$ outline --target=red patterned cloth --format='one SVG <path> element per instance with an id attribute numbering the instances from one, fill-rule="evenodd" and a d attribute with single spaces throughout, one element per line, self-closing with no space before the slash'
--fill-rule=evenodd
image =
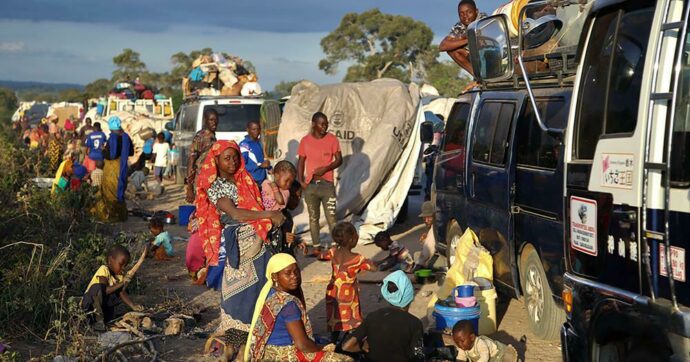
<path id="1" fill-rule="evenodd" d="M 234 148 L 239 153 L 240 166 L 234 175 L 234 181 L 238 191 L 238 201 L 237 208 L 256 211 L 263 211 L 260 192 L 256 183 L 247 171 L 237 143 L 225 140 L 215 142 L 209 151 L 202 165 L 196 180 L 195 214 L 197 218 L 204 251 L 208 265 L 213 266 L 218 266 L 219 250 L 222 230 L 223 228 L 220 222 L 220 214 L 215 205 L 209 200 L 207 191 L 219 175 L 215 158 L 228 148 Z M 260 238 L 266 240 L 268 232 L 271 228 L 270 218 L 245 222 L 253 227 Z"/>
<path id="2" fill-rule="evenodd" d="M 358 254 L 353 258 L 341 264 L 337 263 L 334 256 L 335 249 L 333 248 L 328 251 L 332 264 L 332 275 L 331 280 L 327 287 L 326 294 L 327 326 L 329 332 L 342 331 L 348 331 L 356 328 L 361 324 L 363 319 L 361 314 L 359 298 L 359 286 L 357 280 L 357 274 L 362 271 L 369 271 L 375 269 L 372 263 L 363 256 Z"/>

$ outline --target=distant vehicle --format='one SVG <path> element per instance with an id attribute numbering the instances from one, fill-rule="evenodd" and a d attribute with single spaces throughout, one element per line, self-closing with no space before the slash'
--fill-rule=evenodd
<path id="1" fill-rule="evenodd" d="M 47 103 L 36 103 L 29 108 L 24 114 L 25 117 L 28 117 L 30 125 L 34 125 L 39 124 L 42 119 L 47 116 L 48 111 L 51 105 Z"/>
<path id="2" fill-rule="evenodd" d="M 195 134 L 203 128 L 203 114 L 206 109 L 214 109 L 218 113 L 219 119 L 216 135 L 218 140 L 232 140 L 238 142 L 242 141 L 246 134 L 246 125 L 248 121 L 255 120 L 261 121 L 264 150 L 267 158 L 273 158 L 275 147 L 275 135 L 271 132 L 273 128 L 277 129 L 280 119 L 280 110 L 278 102 L 258 97 L 224 96 L 196 96 L 187 99 L 181 107 L 174 120 L 166 124 L 165 128 L 174 131 L 174 141 L 180 153 L 180 165 L 178 165 L 178 182 L 182 182 L 187 171 L 188 150 Z"/>

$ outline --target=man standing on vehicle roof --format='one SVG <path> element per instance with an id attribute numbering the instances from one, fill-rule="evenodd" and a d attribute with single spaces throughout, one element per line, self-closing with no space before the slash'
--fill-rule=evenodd
<path id="1" fill-rule="evenodd" d="M 327 241 L 320 241 L 320 217 L 321 205 L 323 205 L 328 225 L 331 232 L 336 222 L 336 195 L 334 181 L 334 170 L 342 164 L 342 156 L 338 139 L 332 134 L 328 132 L 328 120 L 326 115 L 321 112 L 316 112 L 311 119 L 312 131 L 301 139 L 298 149 L 298 171 L 297 178 L 304 190 L 304 196 L 309 216 L 310 232 L 313 244 L 315 248 L 312 254 L 322 260 L 326 260 L 327 250 L 329 246 Z"/>
<path id="2" fill-rule="evenodd" d="M 468 40 L 467 35 L 467 28 L 473 21 L 487 16 L 483 13 L 479 13 L 478 8 L 473 0 L 461 0 L 458 5 L 458 16 L 460 21 L 455 24 L 451 29 L 450 33 L 443 39 L 439 46 L 439 51 L 444 51 L 461 67 L 471 75 L 475 75 L 469 58 L 469 52 L 467 49 Z"/>
<path id="3" fill-rule="evenodd" d="M 218 125 L 218 114 L 215 109 L 208 107 L 204 109 L 203 118 L 203 129 L 196 133 L 189 149 L 189 156 L 187 164 L 187 176 L 185 180 L 186 200 L 189 203 L 193 203 L 195 198 L 195 180 L 198 168 L 205 158 L 207 153 L 216 141 L 216 137 L 215 133 Z"/>
<path id="4" fill-rule="evenodd" d="M 267 170 L 271 168 L 271 163 L 267 160 L 265 160 L 263 148 L 260 139 L 261 130 L 260 121 L 255 120 L 247 122 L 247 136 L 239 144 L 240 150 L 245 163 L 246 169 L 259 186 L 259 188 L 267 176 Z"/>

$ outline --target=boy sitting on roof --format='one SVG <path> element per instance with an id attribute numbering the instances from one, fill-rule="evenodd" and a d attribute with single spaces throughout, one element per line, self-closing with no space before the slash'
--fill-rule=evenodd
<path id="1" fill-rule="evenodd" d="M 469 58 L 469 52 L 467 49 L 468 40 L 467 35 L 467 26 L 479 18 L 487 17 L 485 13 L 479 13 L 474 0 L 461 0 L 458 6 L 458 16 L 460 21 L 455 24 L 451 29 L 450 33 L 443 39 L 439 46 L 439 51 L 444 51 L 461 67 L 471 75 L 475 75 Z"/>

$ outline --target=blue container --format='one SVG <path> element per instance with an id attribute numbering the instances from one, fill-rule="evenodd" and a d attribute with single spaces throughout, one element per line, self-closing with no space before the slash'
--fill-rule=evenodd
<path id="1" fill-rule="evenodd" d="M 188 225 L 191 214 L 195 211 L 195 206 L 193 205 L 181 205 L 178 212 L 179 218 L 179 225 L 184 226 Z"/>
<path id="2" fill-rule="evenodd" d="M 452 294 L 453 297 L 465 298 L 474 296 L 474 290 L 475 286 L 473 285 L 461 285 L 454 288 Z"/>
<path id="3" fill-rule="evenodd" d="M 481 314 L 481 309 L 479 305 L 472 307 L 456 308 L 458 307 L 447 307 L 440 305 L 437 303 L 434 308 L 434 312 L 431 314 L 434 316 L 436 323 L 436 330 L 443 331 L 446 329 L 452 329 L 456 323 L 462 320 L 470 320 L 476 333 L 478 333 L 479 325 L 479 321 Z"/>
<path id="4" fill-rule="evenodd" d="M 96 107 L 97 109 L 97 114 L 99 115 L 103 115 L 104 109 L 104 105 L 99 103 L 99 105 L 98 103 Z"/>

